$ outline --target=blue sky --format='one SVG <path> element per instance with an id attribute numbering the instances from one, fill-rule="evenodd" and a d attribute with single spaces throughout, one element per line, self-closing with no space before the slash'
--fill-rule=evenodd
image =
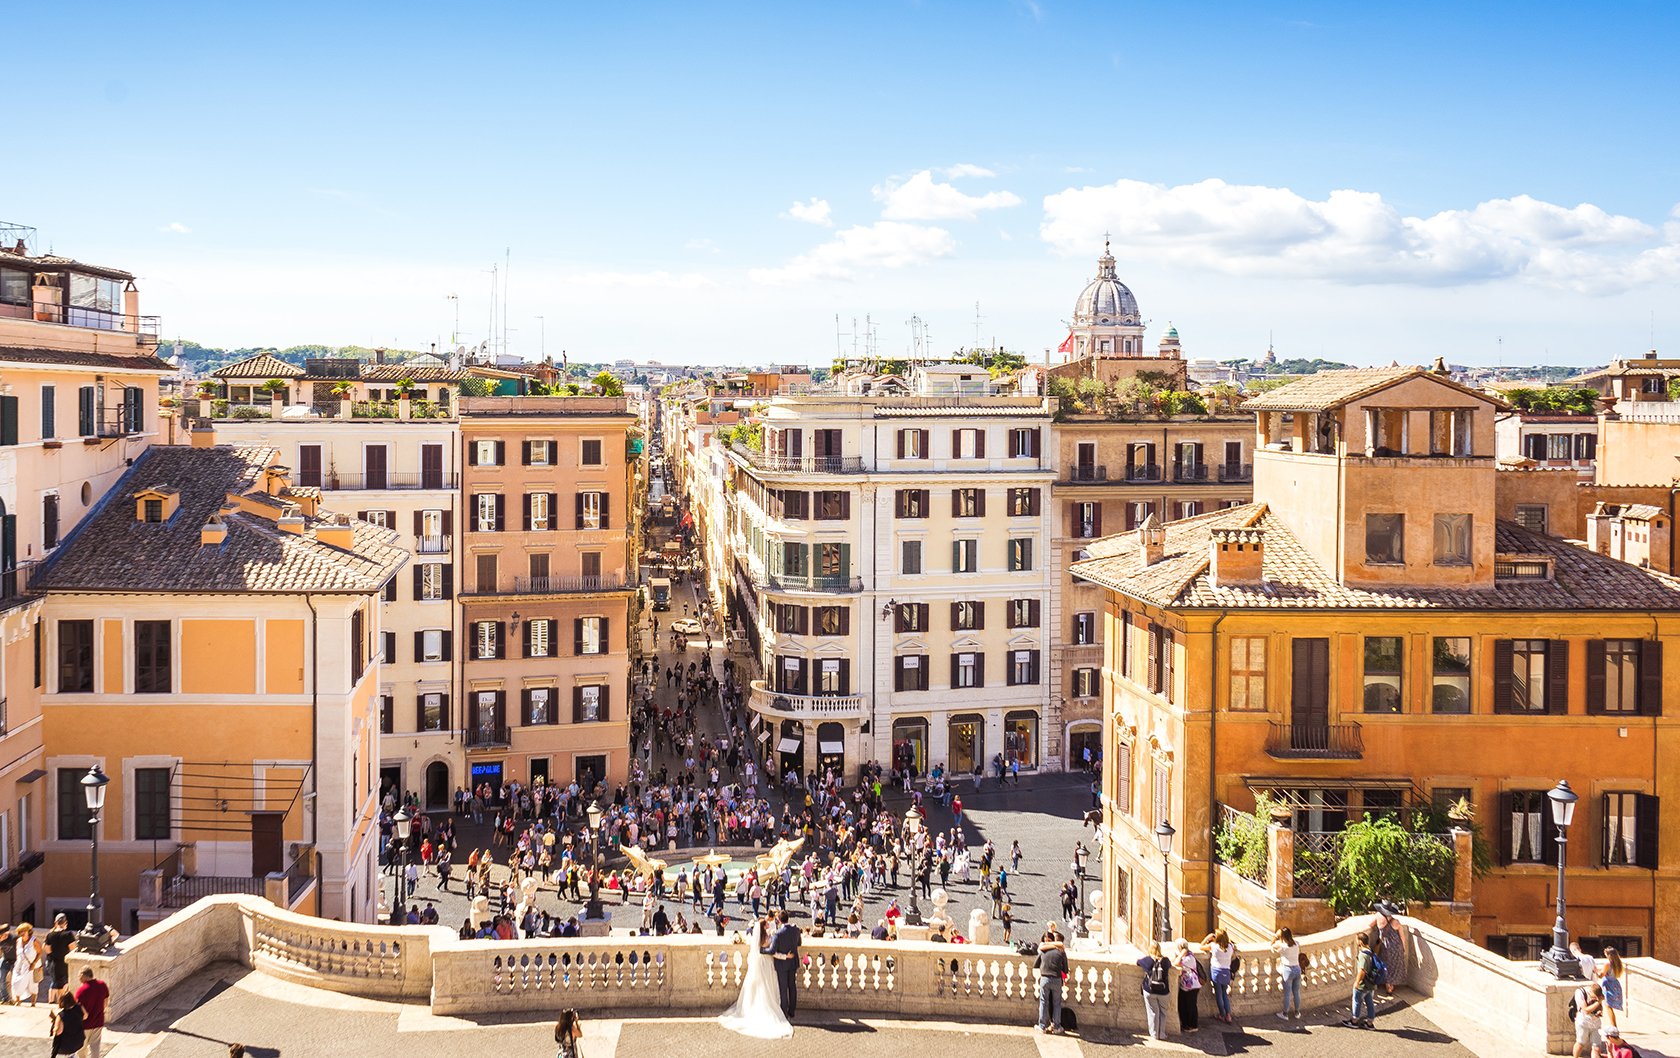
<path id="1" fill-rule="evenodd" d="M 99 31 L 69 34 L 52 5 L 26 5 L 8 16 L 9 33 L 29 42 L 27 116 L 32 163 L 0 170 L 0 219 L 34 225 L 55 250 L 134 270 L 167 332 L 219 344 L 448 342 L 458 294 L 463 343 L 485 338 L 491 266 L 511 252 L 508 317 L 514 352 L 731 362 L 826 361 L 853 319 L 874 318 L 882 352 L 902 352 L 917 314 L 943 351 L 979 338 L 1035 353 L 1056 344 L 1106 231 L 1155 334 L 1174 322 L 1190 356 L 1258 355 L 1271 335 L 1280 353 L 1355 361 L 1590 362 L 1680 344 L 1679 5 L 1651 2 L 1613 5 L 965 3 L 857 4 L 85 5 L 76 19 Z"/>

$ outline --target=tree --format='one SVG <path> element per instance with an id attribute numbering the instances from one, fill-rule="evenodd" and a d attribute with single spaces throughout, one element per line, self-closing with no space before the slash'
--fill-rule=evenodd
<path id="1" fill-rule="evenodd" d="M 259 387 L 260 391 L 268 393 L 271 398 L 283 398 L 288 388 L 288 384 L 285 380 L 274 378 L 266 381 Z"/>
<path id="2" fill-rule="evenodd" d="M 593 384 L 601 395 L 612 397 L 624 396 L 624 390 L 622 381 L 610 372 L 603 370 L 592 378 Z"/>
<path id="3" fill-rule="evenodd" d="M 1215 413 L 1237 411 L 1244 398 L 1238 387 L 1226 382 L 1215 382 L 1203 387 L 1202 394 L 1208 408 Z"/>
<path id="4" fill-rule="evenodd" d="M 1282 376 L 1277 377 L 1252 380 L 1247 383 L 1247 389 L 1252 396 L 1272 391 L 1297 380 L 1297 376 Z"/>
<path id="5" fill-rule="evenodd" d="M 1430 835 L 1420 835 L 1389 815 L 1373 816 L 1367 813 L 1362 820 L 1348 825 L 1341 835 L 1341 847 L 1329 888 L 1329 900 L 1334 911 L 1343 916 L 1365 912 L 1379 899 L 1425 904 L 1451 890 L 1455 859 L 1452 847 Z"/>
<path id="6" fill-rule="evenodd" d="M 464 397 L 481 397 L 490 395 L 491 389 L 489 382 L 485 379 L 470 376 L 462 379 L 458 384 L 459 394 Z"/>

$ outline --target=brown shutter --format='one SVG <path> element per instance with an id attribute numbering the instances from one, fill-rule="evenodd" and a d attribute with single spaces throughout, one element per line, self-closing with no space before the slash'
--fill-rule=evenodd
<path id="1" fill-rule="evenodd" d="M 584 513 L 585 503 L 584 494 L 580 492 L 575 494 L 575 528 L 580 530 L 584 528 Z"/>
<path id="2" fill-rule="evenodd" d="M 533 514 L 532 510 L 533 506 L 532 498 L 533 494 L 529 493 L 524 493 L 522 497 L 523 511 L 523 530 L 528 532 L 532 530 L 533 522 Z"/>
<path id="3" fill-rule="evenodd" d="M 573 691 L 573 722 L 574 724 L 583 722 L 583 688 L 580 686 L 574 686 Z"/>
<path id="4" fill-rule="evenodd" d="M 925 459 L 931 459 L 930 442 L 930 434 L 928 430 L 917 430 L 919 436 L 920 458 Z"/>
<path id="5" fill-rule="evenodd" d="M 951 514 L 953 518 L 960 517 L 961 503 L 961 489 L 953 489 L 951 493 Z"/>
<path id="6" fill-rule="evenodd" d="M 442 633 L 442 661 L 452 661 L 452 650 L 453 634 L 452 630 L 444 630 Z"/>
<path id="7" fill-rule="evenodd" d="M 961 443 L 962 429 L 952 429 L 952 459 L 959 458 L 961 451 Z"/>
<path id="8" fill-rule="evenodd" d="M 501 440 L 497 440 L 495 443 L 496 465 L 501 466 L 506 466 L 505 447 L 505 442 Z"/>
<path id="9" fill-rule="evenodd" d="M 413 532 L 416 537 L 423 535 L 423 513 L 420 509 L 413 512 Z"/>
<path id="10" fill-rule="evenodd" d="M 1494 698 L 1494 713 L 1510 713 L 1514 711 L 1513 668 L 1513 657 L 1512 640 L 1497 640 L 1494 644 L 1493 656 Z"/>
<path id="11" fill-rule="evenodd" d="M 414 661 L 419 662 L 423 657 L 424 652 L 423 643 L 423 631 L 414 631 Z"/>
<path id="12" fill-rule="evenodd" d="M 1099 501 L 1093 502 L 1093 535 L 1100 538 L 1103 534 L 1102 527 L 1103 504 Z"/>
<path id="13" fill-rule="evenodd" d="M 1635 866 L 1655 870 L 1659 865 L 1659 797 L 1641 793 L 1635 796 L 1636 813 L 1635 832 Z"/>
<path id="14" fill-rule="evenodd" d="M 1496 850 L 1497 860 L 1502 866 L 1512 863 L 1512 849 L 1514 802 L 1515 798 L 1512 792 L 1506 791 L 1499 794 L 1497 799 L 1499 835 L 1498 846 Z"/>
<path id="15" fill-rule="evenodd" d="M 521 457 L 522 465 L 528 466 L 532 464 L 532 442 L 527 440 L 521 442 Z M 528 693 L 527 695 L 527 706 L 528 704 Z"/>
<path id="16" fill-rule="evenodd" d="M 418 732 L 426 730 L 425 723 L 425 694 L 421 693 L 415 696 L 414 730 Z"/>
<path id="17" fill-rule="evenodd" d="M 986 490 L 978 487 L 975 491 L 976 506 L 975 507 L 977 517 L 984 517 L 985 513 Z"/>
<path id="18" fill-rule="evenodd" d="M 975 458 L 985 458 L 985 446 L 986 432 L 983 428 L 975 431 Z"/>
<path id="19" fill-rule="evenodd" d="M 1663 645 L 1659 640 L 1641 640 L 1639 655 L 1639 706 L 1641 714 L 1649 716 L 1661 716 L 1663 712 Z"/>
<path id="20" fill-rule="evenodd" d="M 467 466 L 478 466 L 477 453 L 477 446 L 475 442 L 471 441 L 467 441 L 465 445 L 467 452 Z"/>
<path id="21" fill-rule="evenodd" d="M 953 601 L 950 605 L 950 627 L 952 631 L 960 630 L 960 608 L 961 604 Z"/>
<path id="22" fill-rule="evenodd" d="M 960 672 L 959 660 L 960 654 L 954 653 L 950 656 L 950 687 L 957 688 L 959 684 L 959 670 Z"/>
<path id="23" fill-rule="evenodd" d="M 413 587 L 412 598 L 417 601 L 422 599 L 423 589 L 423 567 L 418 565 L 412 566 L 412 575 Z"/>
<path id="24" fill-rule="evenodd" d="M 841 512 L 840 516 L 842 520 L 848 520 L 850 517 L 850 492 L 842 492 L 840 508 Z"/>
<path id="25" fill-rule="evenodd" d="M 611 636 L 610 631 L 611 619 L 603 616 L 600 620 L 600 642 L 603 655 L 612 653 L 611 644 Z"/>
<path id="26" fill-rule="evenodd" d="M 985 665 L 985 653 L 975 653 L 975 684 L 976 688 L 984 687 L 985 683 L 984 671 Z"/>
<path id="27" fill-rule="evenodd" d="M 984 630 L 986 605 L 983 600 L 977 600 L 974 604 L 975 619 L 974 630 Z"/>
<path id="28" fill-rule="evenodd" d="M 1147 629 L 1147 646 L 1146 650 L 1147 664 L 1147 689 L 1158 694 L 1160 690 L 1160 669 L 1159 638 L 1156 624 L 1150 623 Z"/>
<path id="29" fill-rule="evenodd" d="M 504 496 L 499 493 L 494 496 L 494 510 L 495 514 L 494 527 L 495 531 L 500 532 L 504 531 Z"/>
<path id="30" fill-rule="evenodd" d="M 839 634 L 843 636 L 849 635 L 850 615 L 851 610 L 849 606 L 839 608 Z"/>
<path id="31" fill-rule="evenodd" d="M 1041 600 L 1034 599 L 1030 601 L 1030 626 L 1035 628 L 1041 627 Z"/>
<path id="32" fill-rule="evenodd" d="M 1565 640 L 1550 640 L 1548 648 L 1547 660 L 1546 713 L 1557 715 L 1568 714 L 1568 692 L 1569 642 Z"/>
<path id="33" fill-rule="evenodd" d="M 1590 714 L 1606 712 L 1606 649 L 1604 640 L 1589 640 L 1586 645 L 1586 711 Z"/>
<path id="34" fill-rule="evenodd" d="M 610 493 L 606 492 L 600 492 L 600 529 L 606 529 L 610 528 Z"/>
<path id="35" fill-rule="evenodd" d="M 559 725 L 559 699 L 557 686 L 551 686 L 547 688 L 549 705 L 546 723 L 552 725 Z M 556 442 L 548 442 L 552 445 Z"/>
<path id="36" fill-rule="evenodd" d="M 905 690 L 904 684 L 905 672 L 902 657 L 894 659 L 894 692 L 900 692 Z"/>
<path id="37" fill-rule="evenodd" d="M 498 621 L 493 623 L 495 628 L 495 659 L 505 659 L 507 652 L 507 634 L 508 630 L 504 622 Z"/>
<path id="38" fill-rule="evenodd" d="M 1041 453 L 1041 428 L 1034 428 L 1028 433 L 1031 451 L 1025 454 L 1036 457 Z"/>
<path id="39" fill-rule="evenodd" d="M 549 531 L 559 531 L 558 507 L 557 503 L 558 493 L 547 493 L 548 507 L 548 527 Z"/>
<path id="40" fill-rule="evenodd" d="M 905 458 L 906 448 L 906 431 L 901 429 L 897 433 L 897 451 L 896 456 L 899 460 Z"/>
<path id="41" fill-rule="evenodd" d="M 442 532 L 446 537 L 452 535 L 453 511 L 445 509 L 442 513 Z"/>
<path id="42" fill-rule="evenodd" d="M 520 726 L 527 726 L 531 724 L 531 715 L 532 693 L 530 688 L 523 688 L 521 692 L 521 709 Z M 529 447 L 527 442 L 527 452 Z"/>

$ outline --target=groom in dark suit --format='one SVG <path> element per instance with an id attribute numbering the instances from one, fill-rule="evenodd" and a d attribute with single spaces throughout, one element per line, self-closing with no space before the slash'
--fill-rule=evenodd
<path id="1" fill-rule="evenodd" d="M 772 937 L 768 949 L 773 959 L 777 978 L 780 1004 L 785 1015 L 791 1020 L 795 1013 L 797 1004 L 796 977 L 799 964 L 799 954 L 802 935 L 800 929 L 790 923 L 788 910 L 783 909 L 778 914 L 779 927 Z"/>

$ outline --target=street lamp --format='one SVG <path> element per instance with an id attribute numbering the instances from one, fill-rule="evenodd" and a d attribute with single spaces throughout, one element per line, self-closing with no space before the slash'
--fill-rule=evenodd
<path id="1" fill-rule="evenodd" d="M 905 918 L 905 924 L 918 926 L 922 924 L 918 900 L 918 894 L 923 866 L 921 853 L 916 847 L 916 839 L 922 830 L 921 815 L 913 806 L 905 813 L 904 828 L 911 855 L 911 872 L 910 905 Z"/>
<path id="2" fill-rule="evenodd" d="M 585 912 L 585 919 L 603 919 L 605 915 L 599 896 L 601 867 L 605 864 L 600 851 L 600 828 L 603 814 L 598 801 L 594 800 L 587 809 L 587 817 L 591 838 L 592 864 L 589 883 L 590 893 Z"/>
<path id="3" fill-rule="evenodd" d="M 1160 940 L 1167 941 L 1171 940 L 1170 917 L 1170 854 L 1176 830 L 1167 820 L 1162 820 L 1153 831 L 1157 845 L 1163 856 L 1163 886 L 1162 919 L 1159 925 L 1161 935 Z"/>
<path id="4" fill-rule="evenodd" d="M 1085 890 L 1086 876 L 1085 866 L 1087 853 L 1082 842 L 1075 842 L 1072 867 L 1079 882 L 1079 894 L 1077 908 L 1074 920 L 1070 925 L 1078 936 L 1088 936 L 1085 914 L 1086 904 Z"/>
<path id="5" fill-rule="evenodd" d="M 90 869 L 90 895 L 87 907 L 87 922 L 78 940 L 78 945 L 83 952 L 102 953 L 109 947 L 109 933 L 103 921 L 103 903 L 100 893 L 98 866 L 98 848 L 99 826 L 109 779 L 95 763 L 80 781 L 90 815 L 91 854 Z"/>
<path id="6" fill-rule="evenodd" d="M 1568 949 L 1568 933 L 1565 921 L 1565 872 L 1567 841 L 1567 830 L 1571 824 L 1578 796 L 1570 787 L 1567 780 L 1561 780 L 1547 795 L 1550 804 L 1552 820 L 1557 829 L 1557 874 L 1556 917 L 1553 929 L 1553 945 L 1541 958 L 1542 969 L 1551 973 L 1557 979 L 1577 980 L 1582 978 L 1582 967 Z"/>
<path id="7" fill-rule="evenodd" d="M 406 868 L 409 856 L 409 841 L 412 830 L 412 818 L 405 805 L 400 806 L 392 821 L 401 849 L 401 857 L 398 869 L 396 890 L 397 894 L 396 907 L 399 917 L 406 908 L 405 886 L 406 882 Z"/>

